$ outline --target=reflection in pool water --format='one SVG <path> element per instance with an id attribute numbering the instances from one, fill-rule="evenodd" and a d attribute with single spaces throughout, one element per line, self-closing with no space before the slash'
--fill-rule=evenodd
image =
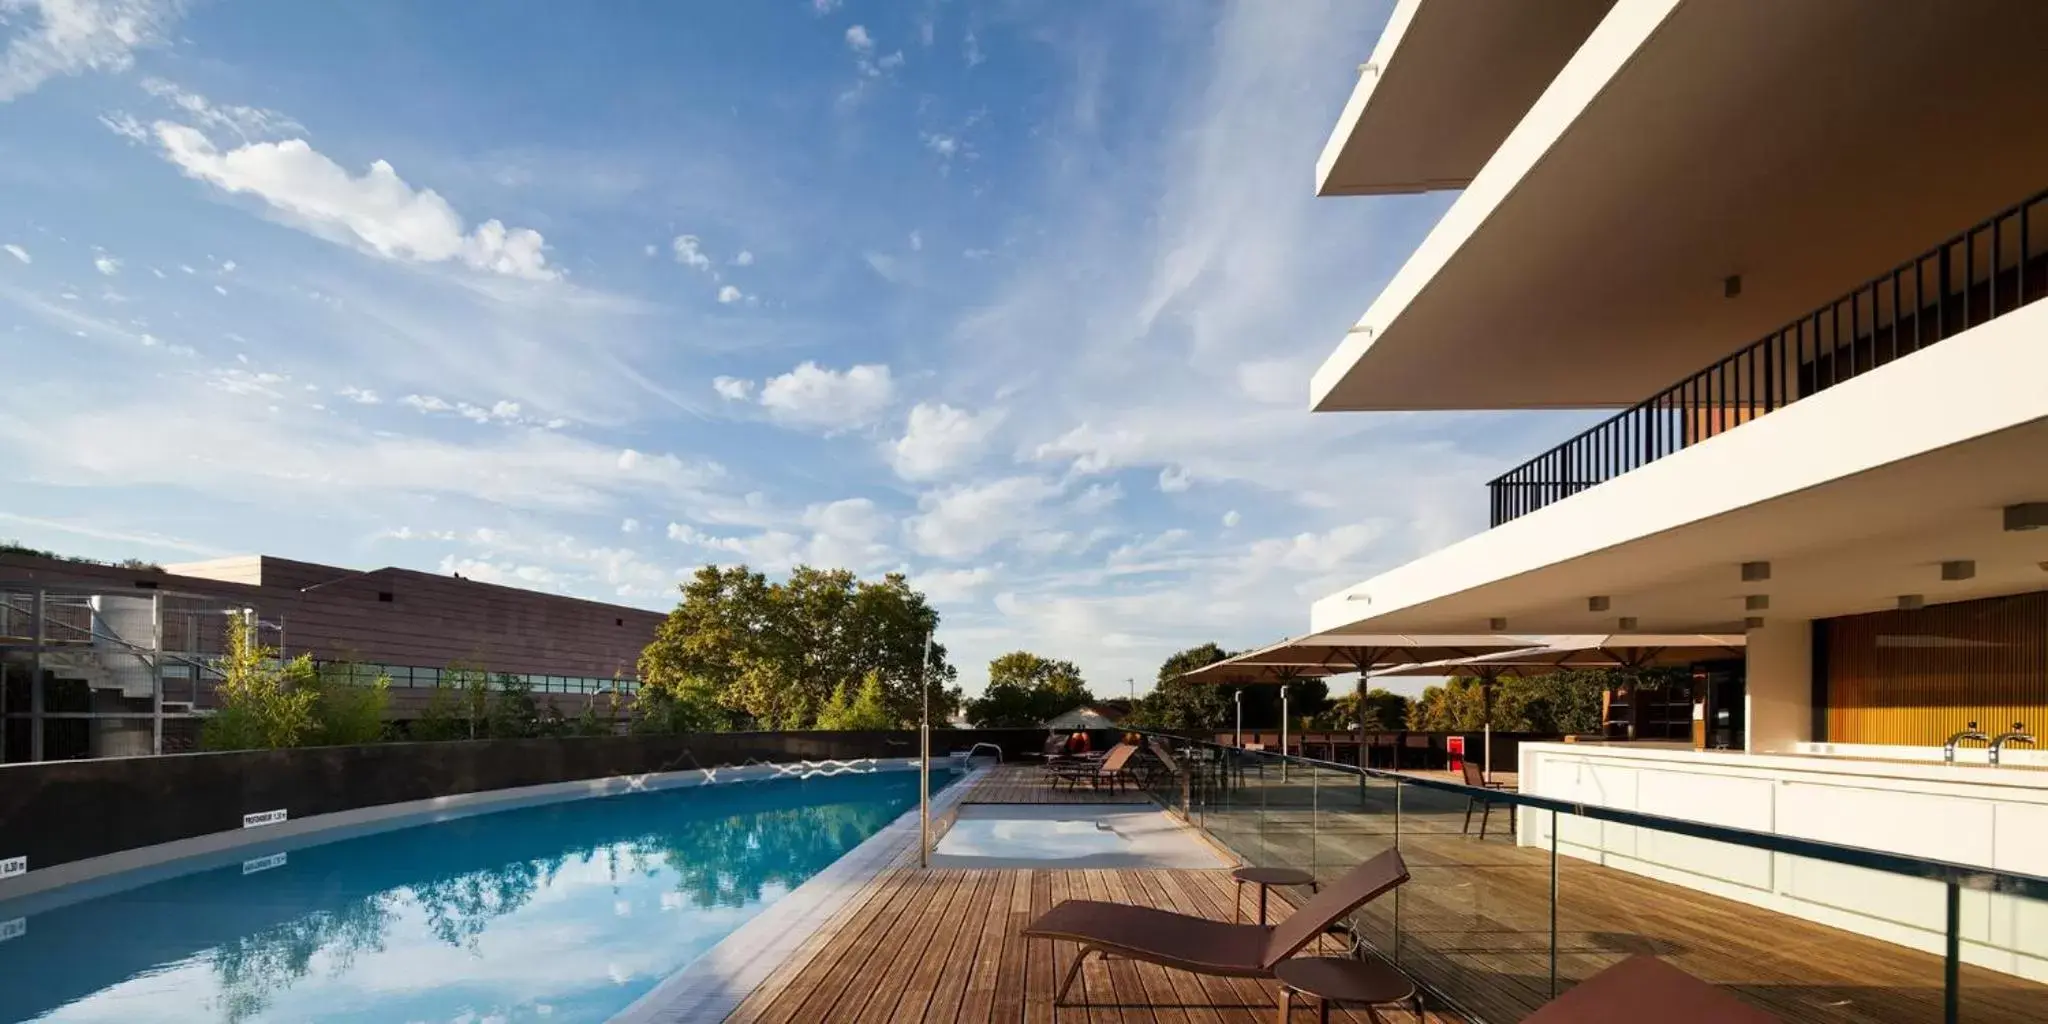
<path id="1" fill-rule="evenodd" d="M 0 1021 L 602 1021 L 917 802 L 915 773 L 886 773 L 688 788 L 512 810 L 293 850 L 275 867 L 237 865 L 180 877 L 33 915 L 18 938 L 0 944 Z"/>

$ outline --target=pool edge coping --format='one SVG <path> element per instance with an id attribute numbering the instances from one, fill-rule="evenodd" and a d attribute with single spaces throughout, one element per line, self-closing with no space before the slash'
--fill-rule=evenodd
<path id="1" fill-rule="evenodd" d="M 723 1021 L 774 974 L 795 958 L 820 930 L 915 845 L 919 811 L 913 807 L 720 940 L 698 958 L 674 972 L 609 1019 L 608 1024 L 678 1024 L 690 1021 Z M 951 812 L 990 769 L 977 766 L 931 798 L 935 842 L 944 829 L 943 816 Z"/>

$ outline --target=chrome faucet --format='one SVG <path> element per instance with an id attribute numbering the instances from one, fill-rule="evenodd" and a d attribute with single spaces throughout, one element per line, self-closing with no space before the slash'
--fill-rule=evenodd
<path id="1" fill-rule="evenodd" d="M 2012 742 L 2022 742 L 2030 746 L 2036 745 L 2036 738 L 2026 733 L 2024 723 L 2015 722 L 2011 730 L 2001 734 L 1990 741 L 1989 763 L 1996 767 L 2000 762 L 2002 749 L 2005 744 Z"/>
<path id="2" fill-rule="evenodd" d="M 1979 730 L 1977 724 L 1974 720 L 1967 723 L 1967 728 L 1950 735 L 1943 745 L 1943 757 L 1945 763 L 1954 763 L 1956 750 L 1958 743 L 1963 740 L 1974 739 L 1990 744 L 1993 739 Z"/>

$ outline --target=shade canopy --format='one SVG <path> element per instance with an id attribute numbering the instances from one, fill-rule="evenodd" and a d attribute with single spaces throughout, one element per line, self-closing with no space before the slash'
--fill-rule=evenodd
<path id="1" fill-rule="evenodd" d="M 1406 665 L 1390 670 L 1387 674 L 1444 676 L 1459 675 L 1537 674 L 1568 669 L 1591 668 L 1638 669 L 1741 656 L 1746 648 L 1743 635 L 1689 634 L 1610 634 L 1606 635 L 1567 635 L 1544 638 L 1544 642 L 1530 647 Z"/>
<path id="2" fill-rule="evenodd" d="M 1528 649 L 1542 644 L 1542 637 L 1487 634 L 1465 635 L 1353 635 L 1319 634 L 1288 639 L 1182 674 L 1178 679 L 1215 684 L 1275 683 L 1356 672 L 1376 672 L 1387 666 L 1397 666 Z"/>

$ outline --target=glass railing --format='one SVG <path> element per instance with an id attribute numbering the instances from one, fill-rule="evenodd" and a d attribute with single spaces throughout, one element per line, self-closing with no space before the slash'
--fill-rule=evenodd
<path id="1" fill-rule="evenodd" d="M 1326 882 L 1391 847 L 1402 851 L 1411 881 L 1358 911 L 1349 924 L 1361 953 L 1393 961 L 1442 1004 L 1486 1024 L 1519 1021 L 1571 986 L 1632 955 L 1654 955 L 1789 1022 L 2048 1020 L 2048 878 L 1914 857 L 1460 784 L 1450 774 L 1400 773 L 1161 736 L 1178 771 L 1156 773 L 1148 787 L 1156 800 L 1255 866 L 1301 867 Z M 2023 831 L 2038 819 L 2019 813 L 2000 824 L 1998 858 L 2039 863 Z M 1900 821 L 1877 825 L 1907 833 L 1941 823 Z M 1959 813 L 1993 814 L 1974 805 Z"/>

